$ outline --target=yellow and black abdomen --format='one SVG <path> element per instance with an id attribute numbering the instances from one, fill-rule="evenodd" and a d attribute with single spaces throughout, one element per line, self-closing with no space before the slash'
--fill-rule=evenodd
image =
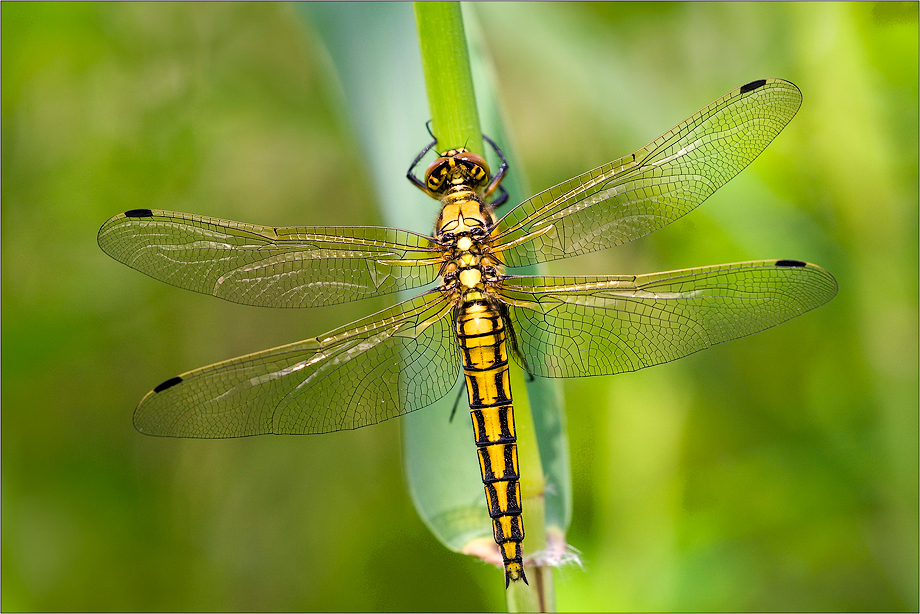
<path id="1" fill-rule="evenodd" d="M 505 568 L 506 586 L 513 580 L 526 580 L 523 567 L 521 543 L 524 537 L 515 428 L 510 383 L 505 327 L 500 311 L 480 292 L 470 292 L 462 301 L 457 310 L 457 332 L 462 353 L 471 414 L 482 478 L 496 542 L 500 548 Z"/>

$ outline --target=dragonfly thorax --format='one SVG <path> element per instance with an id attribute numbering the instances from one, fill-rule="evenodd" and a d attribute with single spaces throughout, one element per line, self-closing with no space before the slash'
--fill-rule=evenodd
<path id="1" fill-rule="evenodd" d="M 475 243 L 481 241 L 495 221 L 491 206 L 481 200 L 478 195 L 467 186 L 461 185 L 453 187 L 441 197 L 442 209 L 435 225 L 435 234 L 442 245 L 452 247 L 459 238 L 464 235 L 470 236 Z"/>
<path id="2" fill-rule="evenodd" d="M 444 250 L 445 263 L 442 273 L 444 287 L 462 293 L 474 289 L 485 291 L 485 286 L 498 280 L 501 270 L 501 263 L 490 253 L 489 244 L 485 241 L 487 234 L 477 225 L 472 230 L 467 227 L 459 234 L 448 232 L 440 233 Z"/>

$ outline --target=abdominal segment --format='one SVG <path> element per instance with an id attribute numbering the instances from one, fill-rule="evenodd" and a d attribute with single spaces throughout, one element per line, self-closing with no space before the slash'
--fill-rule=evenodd
<path id="1" fill-rule="evenodd" d="M 457 314 L 457 332 L 463 355 L 464 368 L 474 433 L 486 498 L 493 524 L 494 539 L 500 547 L 505 569 L 506 586 L 512 581 L 523 580 L 526 584 L 522 560 L 523 523 L 521 517 L 521 495 L 516 441 L 504 323 L 499 311 L 484 296 L 482 300 L 465 301 L 459 306 Z"/>

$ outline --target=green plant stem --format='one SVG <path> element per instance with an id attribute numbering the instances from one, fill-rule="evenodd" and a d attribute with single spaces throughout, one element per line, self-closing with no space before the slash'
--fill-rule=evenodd
<path id="1" fill-rule="evenodd" d="M 460 7 L 458 2 L 416 2 L 414 6 L 423 70 L 432 122 L 432 131 L 438 140 L 437 151 L 463 147 L 479 153 L 483 152 L 480 124 L 475 100 L 470 62 Z"/>
<path id="2" fill-rule="evenodd" d="M 470 61 L 460 4 L 456 2 L 416 2 L 414 6 L 424 76 L 432 121 L 432 130 L 438 141 L 438 151 L 462 147 L 484 155 Z M 545 483 L 533 420 L 522 375 L 518 372 L 514 384 L 519 457 L 526 538 L 524 542 L 525 555 L 546 549 L 544 493 Z M 551 611 L 555 608 L 551 568 L 527 566 L 529 584 L 515 583 L 505 592 L 509 611 Z"/>

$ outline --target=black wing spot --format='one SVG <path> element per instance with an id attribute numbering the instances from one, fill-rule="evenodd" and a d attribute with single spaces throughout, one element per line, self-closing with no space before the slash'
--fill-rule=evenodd
<path id="1" fill-rule="evenodd" d="M 132 218 L 153 217 L 153 212 L 149 209 L 132 209 L 124 213 L 125 217 Z"/>
<path id="2" fill-rule="evenodd" d="M 753 91 L 762 87 L 766 84 L 766 79 L 760 79 L 749 83 L 744 85 L 740 89 L 740 93 L 743 94 Z"/>
<path id="3" fill-rule="evenodd" d="M 791 267 L 800 268 L 808 266 L 806 263 L 801 261 L 795 260 L 779 260 L 775 262 L 775 266 L 780 267 Z"/>
<path id="4" fill-rule="evenodd" d="M 181 377 L 177 376 L 165 381 L 155 387 L 153 391 L 157 393 L 161 392 L 178 384 L 183 381 Z"/>

